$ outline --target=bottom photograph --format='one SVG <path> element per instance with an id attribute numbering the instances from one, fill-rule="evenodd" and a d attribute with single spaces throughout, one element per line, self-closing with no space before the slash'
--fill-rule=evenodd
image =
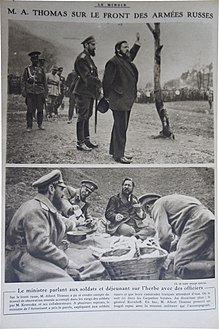
<path id="1" fill-rule="evenodd" d="M 46 282 L 112 280 L 179 280 L 215 278 L 215 260 L 214 256 L 215 238 L 215 218 L 214 214 L 215 202 L 214 169 L 209 167 L 123 168 L 36 168 L 6 168 L 5 197 L 5 283 L 14 282 Z"/>

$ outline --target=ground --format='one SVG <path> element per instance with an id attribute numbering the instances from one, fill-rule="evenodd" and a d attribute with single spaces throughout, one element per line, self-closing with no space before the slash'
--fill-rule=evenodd
<path id="1" fill-rule="evenodd" d="M 5 157 L 8 164 L 6 170 L 5 215 L 5 228 L 7 228 L 13 215 L 20 205 L 34 196 L 36 192 L 32 187 L 32 183 L 38 178 L 56 168 L 61 169 L 65 182 L 77 188 L 83 179 L 91 179 L 97 182 L 99 188 L 90 196 L 91 212 L 94 217 L 103 218 L 109 197 L 121 191 L 121 181 L 126 177 L 132 177 L 136 183 L 134 192 L 138 197 L 146 193 L 154 192 L 163 195 L 178 193 L 190 195 L 197 198 L 214 213 L 214 171 L 212 167 L 214 162 L 214 134 L 213 130 L 214 124 L 212 113 L 208 113 L 208 102 L 178 102 L 166 104 L 170 119 L 171 125 L 175 135 L 175 140 L 167 139 L 154 139 L 158 134 L 161 128 L 154 104 L 134 104 L 129 127 L 127 145 L 127 152 L 134 155 L 133 165 L 119 165 L 115 163 L 108 153 L 110 135 L 112 126 L 112 115 L 110 111 L 104 114 L 98 114 L 97 134 L 94 134 L 94 117 L 91 121 L 91 134 L 94 140 L 99 143 L 99 148 L 87 154 L 76 150 L 76 117 L 71 124 L 67 124 L 67 98 L 65 102 L 65 109 L 60 111 L 60 115 L 57 120 L 44 122 L 46 130 L 42 131 L 38 130 L 35 121 L 32 133 L 26 132 L 24 99 L 20 96 L 14 95 L 9 95 L 6 131 L 7 145 Z M 194 165 L 203 164 L 199 167 Z"/>
<path id="2" fill-rule="evenodd" d="M 126 151 L 134 156 L 133 165 L 138 164 L 207 164 L 214 162 L 214 115 L 208 111 L 209 106 L 207 101 L 185 101 L 185 102 L 165 103 L 168 112 L 172 129 L 175 135 L 175 140 L 167 139 L 154 139 L 158 134 L 161 129 L 161 125 L 154 104 L 134 104 L 131 115 L 127 138 L 127 144 Z M 110 137 L 112 126 L 112 115 L 110 110 L 104 114 L 98 114 L 97 134 L 94 133 L 94 115 L 91 120 L 91 127 L 90 131 L 92 139 L 99 143 L 99 148 L 88 153 L 81 152 L 76 150 L 76 118 L 74 118 L 72 124 L 67 124 L 67 120 L 68 98 L 65 99 L 65 109 L 59 111 L 60 116 L 57 121 L 44 121 L 45 131 L 39 131 L 35 122 L 31 133 L 26 133 L 25 110 L 24 99 L 19 95 L 9 95 L 6 132 L 7 144 L 7 150 L 6 159 L 7 163 L 44 164 L 116 164 L 108 153 Z"/>

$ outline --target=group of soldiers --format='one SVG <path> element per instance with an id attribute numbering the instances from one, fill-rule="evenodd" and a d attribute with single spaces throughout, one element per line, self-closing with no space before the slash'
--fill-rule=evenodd
<path id="1" fill-rule="evenodd" d="M 98 184 L 90 180 L 83 180 L 79 189 L 65 184 L 60 170 L 54 170 L 40 178 L 31 185 L 38 190 L 38 194 L 32 199 L 21 205 L 14 215 L 7 230 L 7 245 L 6 249 L 7 255 L 6 278 L 7 282 L 24 281 L 47 281 L 70 280 L 79 274 L 73 260 L 70 259 L 60 246 L 68 231 L 80 231 L 85 232 L 97 230 L 100 219 L 93 217 L 90 208 L 90 204 L 86 199 L 98 189 Z M 153 193 L 145 194 L 139 198 L 134 194 L 135 182 L 131 177 L 125 177 L 122 182 L 121 190 L 111 197 L 107 203 L 103 219 L 104 227 L 101 233 L 105 232 L 112 236 L 134 237 L 143 241 L 150 237 L 156 237 L 160 246 L 169 253 L 167 267 L 172 263 L 174 267 L 175 274 L 181 279 L 192 279 L 214 277 L 215 273 L 214 252 L 214 228 L 215 218 L 212 212 L 205 207 L 199 200 L 190 196 L 175 194 L 163 196 Z"/>
<path id="2" fill-rule="evenodd" d="M 27 132 L 31 132 L 34 120 L 37 120 L 38 129 L 43 130 L 45 129 L 43 125 L 43 112 L 44 108 L 47 120 L 58 117 L 58 110 L 60 106 L 63 106 L 63 101 L 65 94 L 66 90 L 68 89 L 65 78 L 62 74 L 63 72 L 63 67 L 59 67 L 55 65 L 53 65 L 50 72 L 46 73 L 44 68 L 46 59 L 39 56 L 42 54 L 38 51 L 34 51 L 27 54 L 30 56 L 31 64 L 27 66 L 24 70 L 21 83 L 22 87 L 22 94 L 25 98 L 25 102 L 27 107 L 27 112 L 26 116 L 27 124 Z M 74 103 L 73 108 L 74 110 Z"/>
<path id="3" fill-rule="evenodd" d="M 96 39 L 91 35 L 81 42 L 83 50 L 75 60 L 73 69 L 66 81 L 62 75 L 63 68 L 53 66 L 50 73 L 45 74 L 43 66 L 44 60 L 39 57 L 40 52 L 36 51 L 29 53 L 32 64 L 25 68 L 22 81 L 23 87 L 22 93 L 26 100 L 27 108 L 27 131 L 31 131 L 34 114 L 37 109 L 37 123 L 39 129 L 44 129 L 42 124 L 43 118 L 43 111 L 44 103 L 46 106 L 46 114 L 48 118 L 57 116 L 57 110 L 62 102 L 64 95 L 68 95 L 69 99 L 69 114 L 68 123 L 71 123 L 74 109 L 74 106 L 77 110 L 76 134 L 77 138 L 76 150 L 86 152 L 91 151 L 99 146 L 90 139 L 90 119 L 93 114 L 94 103 L 95 105 L 95 119 L 97 116 L 98 102 L 104 99 L 108 108 L 112 109 L 113 119 L 113 125 L 110 142 L 109 153 L 115 161 L 124 164 L 130 164 L 132 160 L 132 155 L 125 154 L 126 136 L 132 107 L 137 95 L 137 91 L 138 71 L 133 62 L 140 48 L 140 36 L 137 32 L 135 43 L 129 51 L 129 46 L 126 40 L 117 42 L 115 46 L 115 54 L 106 64 L 102 82 L 98 76 L 98 69 L 94 62 L 93 58 L 96 50 Z"/>

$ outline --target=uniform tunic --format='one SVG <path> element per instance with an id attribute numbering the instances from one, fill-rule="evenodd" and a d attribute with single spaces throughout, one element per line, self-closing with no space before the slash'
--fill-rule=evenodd
<path id="1" fill-rule="evenodd" d="M 29 65 L 24 70 L 22 78 L 22 94 L 26 99 L 27 109 L 27 113 L 26 117 L 27 121 L 27 127 L 32 129 L 33 116 L 37 109 L 37 122 L 38 126 L 42 125 L 43 117 L 43 107 L 47 90 L 46 76 L 44 71 L 41 67 L 37 66 Z"/>
<path id="2" fill-rule="evenodd" d="M 84 50 L 76 59 L 74 66 L 74 68 L 79 77 L 75 85 L 74 90 L 76 105 L 78 111 L 77 126 L 77 142 L 80 146 L 82 144 L 87 140 L 88 142 L 90 138 L 89 125 L 89 120 L 93 113 L 93 109 L 94 99 L 97 99 L 99 96 L 99 91 L 101 83 L 98 77 L 98 73 L 97 68 L 95 64 L 88 51 Z"/>
<path id="3" fill-rule="evenodd" d="M 81 96 L 85 96 L 94 99 L 98 96 L 99 92 L 100 85 L 100 81 L 98 77 L 98 71 L 96 66 L 93 60 L 89 54 L 85 49 L 76 59 L 74 66 L 75 70 L 79 77 L 74 89 L 74 94 Z"/>
<path id="4" fill-rule="evenodd" d="M 7 232 L 7 250 L 9 250 L 7 257 L 7 263 L 10 267 L 10 271 L 9 276 L 12 276 L 14 282 L 19 281 L 27 282 L 46 281 L 56 281 L 63 280 L 68 281 L 72 279 L 64 269 L 65 269 L 68 263 L 68 258 L 64 252 L 59 247 L 66 231 L 74 229 L 75 224 L 71 221 L 59 214 L 48 198 L 41 194 L 38 194 L 35 198 L 24 203 L 17 211 L 13 217 Z"/>
<path id="5" fill-rule="evenodd" d="M 155 202 L 152 208 L 151 215 L 155 222 L 158 238 L 161 246 L 168 250 L 175 233 L 179 238 L 176 253 L 174 260 L 175 266 L 176 269 L 194 260 L 207 259 L 213 259 L 212 252 L 214 245 L 214 224 L 215 218 L 212 212 L 202 205 L 200 201 L 195 198 L 188 196 L 175 194 L 162 197 Z"/>
<path id="6" fill-rule="evenodd" d="M 63 198 L 62 203 L 62 210 L 64 215 L 68 216 L 72 208 L 69 207 L 69 201 L 71 205 L 78 205 L 81 210 L 86 220 L 92 220 L 92 216 L 89 209 L 90 205 L 90 203 L 85 200 L 86 201 L 82 201 L 80 195 L 80 189 L 75 189 L 71 187 L 71 192 L 68 196 L 68 192 L 65 193 L 67 194 L 66 197 L 68 199 Z"/>
<path id="7" fill-rule="evenodd" d="M 46 78 L 47 78 L 48 92 L 47 111 L 48 112 L 47 115 L 51 116 L 52 114 L 56 114 L 56 104 L 58 97 L 60 93 L 60 80 L 58 75 L 56 73 L 55 75 L 50 72 L 51 73 L 47 73 Z"/>

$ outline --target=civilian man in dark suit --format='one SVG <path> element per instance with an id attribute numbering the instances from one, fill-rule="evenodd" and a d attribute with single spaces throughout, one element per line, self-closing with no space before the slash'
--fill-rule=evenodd
<path id="1" fill-rule="evenodd" d="M 82 42 L 84 49 L 82 53 L 80 53 L 76 59 L 74 66 L 75 70 L 79 77 L 74 89 L 76 104 L 78 110 L 77 131 L 77 149 L 81 151 L 90 151 L 94 148 L 98 147 L 98 145 L 90 142 L 89 124 L 89 120 L 93 113 L 93 109 L 94 99 L 97 99 L 99 97 L 101 82 L 98 77 L 98 73 L 96 65 L 91 57 L 96 55 L 95 54 L 96 45 L 94 37 L 90 36 Z"/>
<path id="2" fill-rule="evenodd" d="M 140 37 L 137 33 L 137 39 L 130 51 L 127 41 L 119 41 L 115 46 L 115 56 L 107 62 L 102 83 L 104 96 L 109 102 L 109 107 L 113 113 L 114 123 L 112 132 L 109 152 L 113 157 L 116 162 L 127 164 L 131 163 L 131 157 L 125 156 L 126 134 L 128 127 L 131 109 L 137 94 L 137 90 L 138 72 L 136 67 L 132 62 L 136 56 L 140 48 Z"/>

